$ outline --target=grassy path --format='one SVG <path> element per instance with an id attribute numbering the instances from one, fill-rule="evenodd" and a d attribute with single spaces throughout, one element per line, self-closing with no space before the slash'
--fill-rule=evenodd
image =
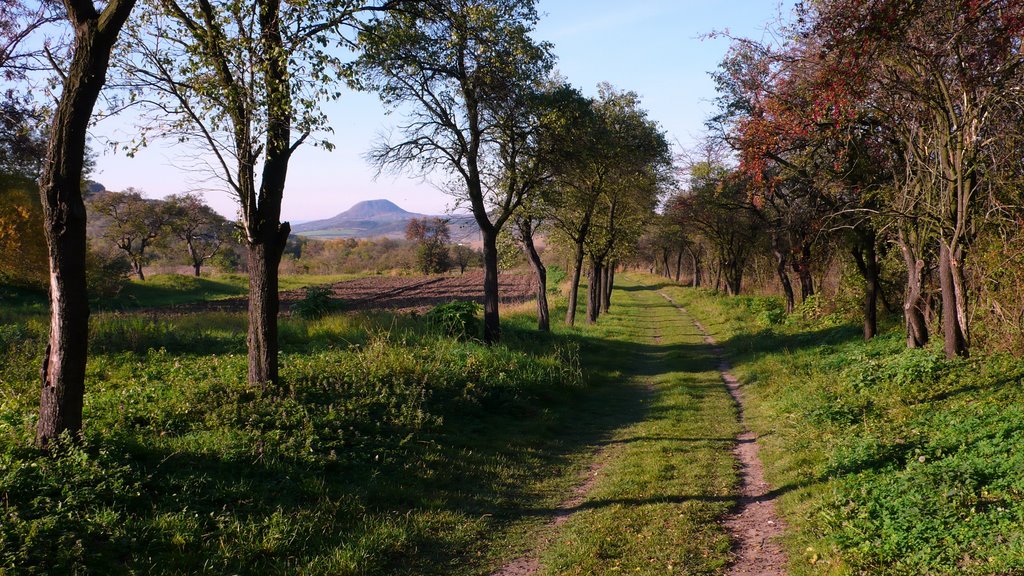
<path id="1" fill-rule="evenodd" d="M 737 473 L 732 448 L 740 431 L 735 404 L 722 384 L 713 352 L 691 321 L 658 293 L 660 285 L 625 277 L 610 313 L 596 326 L 586 329 L 591 342 L 587 360 L 599 371 L 614 376 L 648 396 L 645 413 L 601 442 L 585 495 L 577 495 L 571 507 L 549 511 L 561 520 L 549 523 L 540 538 L 538 557 L 540 574 L 721 574 L 729 559 L 730 540 L 720 520 L 736 502 Z"/>

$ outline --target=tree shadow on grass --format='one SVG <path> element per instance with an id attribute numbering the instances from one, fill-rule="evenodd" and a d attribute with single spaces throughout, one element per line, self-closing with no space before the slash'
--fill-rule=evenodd
<path id="1" fill-rule="evenodd" d="M 89 545 L 85 555 L 37 554 L 31 559 L 36 569 L 61 574 L 79 567 L 93 573 L 187 573 L 290 574 L 315 565 L 321 573 L 338 572 L 347 561 L 361 574 L 442 574 L 483 569 L 489 550 L 507 525 L 566 513 L 559 507 L 537 505 L 553 499 L 537 481 L 538 475 L 554 476 L 579 465 L 581 456 L 608 444 L 646 441 L 638 438 L 615 440 L 617 431 L 663 410 L 643 387 L 621 385 L 625 378 L 714 371 L 717 360 L 707 344 L 633 343 L 624 338 L 580 334 L 544 334 L 514 324 L 506 328 L 504 345 L 527 354 L 548 355 L 553 347 L 580 344 L 582 362 L 591 375 L 583 388 L 543 391 L 528 389 L 527 396 L 510 402 L 473 405 L 457 402 L 436 408 L 440 422 L 419 430 L 366 421 L 364 430 L 288 429 L 286 412 L 270 420 L 251 420 L 244 405 L 220 407 L 236 411 L 235 424 L 197 419 L 186 429 L 163 437 L 153 427 L 91 432 L 91 445 L 105 447 L 104 465 L 135 480 L 139 489 L 105 489 L 101 506 L 118 512 L 121 530 L 90 519 L 56 531 Z M 668 494 L 647 499 L 597 500 L 574 507 L 579 510 L 699 500 L 733 502 L 737 497 Z M 678 319 L 638 321 L 631 328 L 695 333 L 680 314 Z M 308 410 L 332 410 L 334 398 L 304 395 Z M 726 443 L 726 439 L 681 439 L 677 441 Z M 704 386 L 708 393 L 721 387 L 715 379 Z M 309 439 L 308 443 L 297 442 L 294 435 Z M 633 290 L 658 290 L 654 285 Z"/>

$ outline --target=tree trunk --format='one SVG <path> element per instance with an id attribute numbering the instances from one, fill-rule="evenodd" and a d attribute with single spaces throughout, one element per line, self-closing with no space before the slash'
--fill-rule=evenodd
<path id="1" fill-rule="evenodd" d="M 787 255 L 786 251 L 782 249 L 780 240 L 776 234 L 772 234 L 771 243 L 771 247 L 776 260 L 776 271 L 783 290 L 786 303 L 786 314 L 792 314 L 795 308 L 795 297 L 792 285 L 788 276 L 787 269 Z"/>
<path id="2" fill-rule="evenodd" d="M 878 261 L 875 240 L 875 235 L 873 231 L 866 231 L 857 234 L 857 242 L 852 251 L 858 269 L 864 281 L 863 318 L 863 336 L 865 340 L 869 340 L 877 336 L 877 307 L 880 288 L 879 280 L 880 274 L 880 266 Z"/>
<path id="3" fill-rule="evenodd" d="M 946 242 L 940 240 L 939 265 L 939 271 L 941 295 L 943 332 L 944 336 L 944 348 L 947 358 L 964 357 L 968 356 L 968 346 L 964 327 L 961 323 L 954 277 L 958 263 L 954 262 L 954 258 Z"/>
<path id="4" fill-rule="evenodd" d="M 604 266 L 602 272 L 601 295 L 601 313 L 606 313 L 609 311 L 611 303 L 611 293 L 613 285 L 614 271 L 614 263 L 609 263 L 608 265 Z"/>
<path id="5" fill-rule="evenodd" d="M 663 247 L 662 252 L 662 267 L 663 271 L 662 275 L 667 278 L 671 278 L 671 270 L 669 260 L 669 250 Z"/>
<path id="6" fill-rule="evenodd" d="M 496 244 L 497 236 L 497 231 L 491 230 L 482 230 L 483 242 L 484 270 L 485 274 L 484 281 L 484 342 L 489 345 L 496 343 L 500 340 L 499 300 L 498 279 L 498 253 Z"/>
<path id="7" fill-rule="evenodd" d="M 681 273 L 683 258 L 683 249 L 680 249 L 677 254 L 676 265 L 675 282 L 679 284 L 681 277 Z"/>
<path id="8" fill-rule="evenodd" d="M 134 5 L 134 0 L 111 0 L 99 15 L 90 2 L 85 8 L 79 3 L 67 3 L 68 20 L 74 25 L 74 45 L 71 61 L 53 117 L 46 156 L 40 180 L 40 195 L 44 216 L 43 228 L 47 243 L 50 275 L 50 332 L 41 370 L 42 386 L 35 444 L 46 449 L 56 437 L 66 432 L 77 438 L 81 430 L 87 356 L 89 305 L 86 289 L 86 212 L 81 192 L 82 175 L 88 126 L 95 103 L 104 84 L 111 51 L 123 25 Z"/>
<path id="9" fill-rule="evenodd" d="M 201 277 L 201 270 L 202 264 L 201 262 L 197 262 L 193 264 L 194 272 L 194 276 L 197 278 Z"/>
<path id="10" fill-rule="evenodd" d="M 133 261 L 133 265 L 134 271 L 136 275 L 140 281 L 145 281 L 145 277 L 143 269 L 143 265 L 141 259 L 136 259 L 138 260 Z"/>
<path id="11" fill-rule="evenodd" d="M 701 281 L 700 260 L 698 252 L 694 249 L 689 251 L 691 258 L 692 274 L 691 283 L 693 288 L 697 288 L 701 285 Z"/>
<path id="12" fill-rule="evenodd" d="M 601 302 L 600 303 L 602 276 L 602 267 L 600 262 L 592 260 L 588 276 L 588 285 L 586 310 L 587 322 L 591 324 L 595 323 L 599 319 Z"/>
<path id="13" fill-rule="evenodd" d="M 726 287 L 728 295 L 733 296 L 739 296 L 741 289 L 743 270 L 743 265 L 738 259 L 730 258 L 721 266 L 724 268 Z"/>
<path id="14" fill-rule="evenodd" d="M 811 260 L 811 248 L 809 243 L 803 242 L 799 253 L 793 261 L 792 265 L 794 270 L 797 274 L 799 279 L 801 290 L 801 302 L 806 301 L 809 297 L 814 295 L 814 283 L 810 264 Z"/>
<path id="15" fill-rule="evenodd" d="M 278 362 L 279 266 L 290 228 L 285 222 L 279 229 L 268 233 L 262 242 L 248 246 L 249 296 L 247 344 L 248 344 L 248 384 L 257 386 L 275 385 L 279 383 Z"/>
<path id="16" fill-rule="evenodd" d="M 544 332 L 550 332 L 550 321 L 546 285 L 546 268 L 537 251 L 533 238 L 533 229 L 531 223 L 523 222 L 519 227 L 522 236 L 524 251 L 533 268 L 537 287 L 538 330 Z"/>
<path id="17" fill-rule="evenodd" d="M 929 339 L 928 326 L 925 311 L 929 308 L 923 297 L 923 286 L 925 262 L 914 254 L 913 250 L 906 240 L 905 235 L 901 232 L 897 241 L 907 269 L 907 285 L 905 290 L 903 307 L 907 332 L 907 348 L 920 348 L 926 345 Z"/>
<path id="18" fill-rule="evenodd" d="M 566 318 L 566 324 L 570 326 L 574 326 L 576 311 L 578 304 L 578 292 L 581 279 L 583 261 L 584 259 L 584 243 L 578 242 L 576 246 L 575 261 L 574 259 L 572 280 L 571 280 Z"/>

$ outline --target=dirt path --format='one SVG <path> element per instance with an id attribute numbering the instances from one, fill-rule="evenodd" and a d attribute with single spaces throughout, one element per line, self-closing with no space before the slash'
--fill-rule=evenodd
<path id="1" fill-rule="evenodd" d="M 531 576 L 539 572 L 541 567 L 539 558 L 541 551 L 550 544 L 558 528 L 564 524 L 585 501 L 611 458 L 614 444 L 608 443 L 602 445 L 595 451 L 590 464 L 579 482 L 572 490 L 570 497 L 559 504 L 551 520 L 542 528 L 537 542 L 529 552 L 505 564 L 490 576 Z M 651 397 L 655 392 L 654 386 L 648 383 L 644 387 L 645 392 Z M 662 339 L 660 335 L 654 335 L 654 341 L 656 345 L 661 343 Z"/>
<path id="2" fill-rule="evenodd" d="M 540 569 L 539 555 L 541 550 L 549 544 L 555 531 L 570 518 L 574 510 L 584 503 L 588 494 L 596 483 L 609 458 L 609 447 L 603 446 L 596 451 L 591 464 L 586 471 L 581 482 L 573 488 L 571 496 L 560 504 L 552 518 L 543 528 L 538 542 L 530 552 L 507 563 L 500 569 L 491 576 L 530 576 L 536 574 Z"/>
<path id="3" fill-rule="evenodd" d="M 727 572 L 728 576 L 781 576 L 785 574 L 786 557 L 779 541 L 783 531 L 783 526 L 775 511 L 775 496 L 765 479 L 763 464 L 760 460 L 756 434 L 747 427 L 744 412 L 745 400 L 740 382 L 731 372 L 731 367 L 724 358 L 724 352 L 700 322 L 692 320 L 703 335 L 705 343 L 711 346 L 719 361 L 718 369 L 727 388 L 737 405 L 742 432 L 736 439 L 734 453 L 741 466 L 741 491 L 738 509 L 723 522 L 734 543 L 734 560 Z M 660 294 L 688 317 L 686 310 L 674 302 L 667 294 Z"/>

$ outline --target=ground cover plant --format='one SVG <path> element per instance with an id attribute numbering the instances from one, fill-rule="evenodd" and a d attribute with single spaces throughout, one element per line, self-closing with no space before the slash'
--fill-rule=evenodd
<path id="1" fill-rule="evenodd" d="M 601 352 L 593 355 L 593 366 L 616 373 L 616 377 L 636 388 L 644 401 L 640 415 L 618 429 L 602 443 L 598 461 L 603 464 L 591 489 L 542 556 L 545 574 L 720 574 L 729 562 L 731 541 L 719 520 L 737 505 L 736 490 L 738 476 L 731 450 L 739 430 L 734 403 L 726 391 L 717 369 L 717 360 L 690 319 L 660 295 L 663 284 L 649 277 L 626 277 L 618 293 L 613 311 L 587 333 L 600 334 L 602 339 L 590 344 Z"/>
<path id="2" fill-rule="evenodd" d="M 219 312 L 166 316 L 102 312 L 92 315 L 84 436 L 79 444 L 64 441 L 47 457 L 31 447 L 38 396 L 38 359 L 46 334 L 45 316 L 27 307 L 16 319 L 6 315 L 0 331 L 0 490 L 6 508 L 0 535 L 0 570 L 15 573 L 471 574 L 487 570 L 513 549 L 527 546 L 528 532 L 547 519 L 534 511 L 554 506 L 574 481 L 596 441 L 636 414 L 634 390 L 619 385 L 601 368 L 583 373 L 582 364 L 590 359 L 585 333 L 536 334 L 527 315 L 507 320 L 505 344 L 489 348 L 473 338 L 452 338 L 433 331 L 423 317 L 382 313 L 329 314 L 315 321 L 294 317 L 281 320 L 282 386 L 259 389 L 245 383 L 244 314 Z"/>
<path id="3" fill-rule="evenodd" d="M 726 346 L 752 406 L 747 417 L 760 436 L 769 480 L 782 495 L 780 502 L 788 528 L 789 574 L 994 574 L 1024 574 L 1024 456 L 1017 448 L 1024 439 L 1024 397 L 1019 384 L 1024 375 L 1024 361 L 1006 355 L 946 360 L 939 341 L 925 349 L 906 349 L 902 326 L 892 326 L 871 342 L 863 342 L 859 328 L 832 317 L 802 319 L 798 314 L 783 322 L 757 322 L 777 305 L 755 297 L 726 299 L 707 292 L 670 287 L 666 290 L 706 324 Z"/>

